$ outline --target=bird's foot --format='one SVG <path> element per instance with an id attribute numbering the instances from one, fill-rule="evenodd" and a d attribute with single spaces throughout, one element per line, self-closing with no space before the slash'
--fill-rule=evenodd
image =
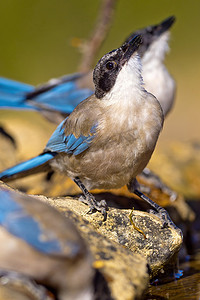
<path id="1" fill-rule="evenodd" d="M 85 196 L 81 196 L 79 199 L 90 207 L 90 209 L 88 213 L 92 213 L 96 211 L 97 211 L 101 212 L 104 217 L 104 222 L 107 218 L 107 210 L 108 210 L 106 201 L 104 200 L 102 200 L 98 202 L 95 198 L 86 188 L 79 178 L 80 177 L 75 177 L 73 180 L 79 187 L 82 191 L 84 195 Z"/>
<path id="2" fill-rule="evenodd" d="M 160 206 L 145 195 L 138 189 L 139 185 L 136 179 L 134 179 L 128 186 L 129 190 L 134 193 L 147 203 L 151 205 L 151 206 L 154 210 L 152 211 L 151 209 L 151 212 L 159 217 L 162 223 L 162 228 L 169 227 L 173 228 L 177 231 L 179 231 L 181 236 L 182 236 L 182 232 L 181 231 L 173 222 L 170 217 L 168 213 L 164 208 Z"/>
<path id="3" fill-rule="evenodd" d="M 107 211 L 108 209 L 107 204 L 105 200 L 97 201 L 93 195 L 91 194 L 86 194 L 88 195 L 79 197 L 79 200 L 84 203 L 88 205 L 90 209 L 89 209 L 88 213 L 94 213 L 95 211 L 99 211 L 104 217 L 103 221 L 106 221 L 107 217 Z"/>
<path id="4" fill-rule="evenodd" d="M 151 209 L 150 211 L 149 209 L 149 213 L 156 215 L 161 220 L 162 224 L 162 228 L 170 227 L 176 230 L 176 231 L 180 231 L 181 236 L 182 234 L 181 230 L 177 227 L 171 219 L 168 213 L 164 208 L 159 206 L 159 207 L 156 208 L 156 211 Z"/>

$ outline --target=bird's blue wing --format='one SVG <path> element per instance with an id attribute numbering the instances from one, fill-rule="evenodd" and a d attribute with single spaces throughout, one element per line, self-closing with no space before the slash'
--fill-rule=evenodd
<path id="1" fill-rule="evenodd" d="M 13 193 L 9 191 L 1 190 L 0 193 L 0 225 L 5 228 L 8 232 L 17 237 L 23 240 L 39 251 L 44 253 L 51 254 L 60 254 L 62 251 L 62 246 L 59 241 L 53 233 L 48 231 L 48 228 L 43 228 L 41 223 L 28 213 L 26 211 L 15 199 Z"/>
<path id="2" fill-rule="evenodd" d="M 45 151 L 59 152 L 63 152 L 69 154 L 78 155 L 82 153 L 84 151 L 89 148 L 95 136 L 96 130 L 98 123 L 96 123 L 91 127 L 89 135 L 85 136 L 86 135 L 81 135 L 77 138 L 73 133 L 66 136 L 65 133 L 65 128 L 64 124 L 66 121 L 65 119 L 64 121 L 60 123 L 60 124 L 54 132 L 48 142 L 45 148 Z"/>

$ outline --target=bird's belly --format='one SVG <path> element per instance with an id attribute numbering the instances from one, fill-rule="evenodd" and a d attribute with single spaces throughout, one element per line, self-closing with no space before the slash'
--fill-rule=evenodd
<path id="1" fill-rule="evenodd" d="M 52 167 L 67 175 L 72 178 L 79 177 L 80 179 L 88 189 L 101 188 L 107 189 L 114 188 L 119 188 L 129 183 L 131 179 L 135 178 L 137 174 L 141 172 L 147 164 L 152 153 L 152 151 L 146 150 L 141 151 L 141 147 L 137 147 L 131 143 L 122 144 L 124 145 L 118 144 L 112 146 L 114 147 L 105 146 L 101 149 L 97 149 L 93 148 L 89 151 L 86 151 L 82 154 L 77 156 L 72 156 L 61 154 L 56 157 L 52 162 Z"/>

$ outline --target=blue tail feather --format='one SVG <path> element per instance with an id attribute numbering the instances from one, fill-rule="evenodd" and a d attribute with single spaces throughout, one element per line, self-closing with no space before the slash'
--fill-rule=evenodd
<path id="1" fill-rule="evenodd" d="M 51 152 L 46 152 L 48 153 L 43 153 L 38 156 L 24 162 L 18 164 L 8 169 L 7 169 L 0 173 L 0 180 L 6 181 L 6 179 L 19 178 L 23 177 L 29 174 L 35 174 L 33 173 L 44 171 L 48 169 L 49 168 L 48 163 L 56 154 L 57 153 Z"/>
<path id="2" fill-rule="evenodd" d="M 77 73 L 73 75 L 54 80 L 56 82 L 54 83 L 49 82 L 49 83 L 38 88 L 36 88 L 33 86 L 12 80 L 6 78 L 0 77 L 0 109 L 14 109 L 39 110 L 37 111 L 50 110 L 55 111 L 66 114 L 70 114 L 79 103 L 94 93 L 92 89 L 84 88 L 79 88 L 76 81 L 85 75 Z"/>
<path id="3" fill-rule="evenodd" d="M 20 109 L 31 110 L 32 109 L 36 110 L 36 108 L 31 105 L 27 104 L 29 103 L 24 102 L 24 100 L 19 98 L 18 96 L 16 97 L 12 95 L 2 95 L 1 91 L 0 94 L 0 108 L 3 109 Z"/>
<path id="4" fill-rule="evenodd" d="M 34 87 L 30 85 L 16 81 L 2 77 L 0 77 L 0 90 L 6 92 L 13 93 L 11 94 L 22 93 L 22 92 L 26 93 L 30 92 L 34 90 Z"/>
<path id="5" fill-rule="evenodd" d="M 33 109 L 33 107 L 32 106 L 25 102 L 26 96 L 27 93 L 33 91 L 34 87 L 30 85 L 12 80 L 6 78 L 0 77 L 0 106 L 1 108 L 22 109 Z"/>

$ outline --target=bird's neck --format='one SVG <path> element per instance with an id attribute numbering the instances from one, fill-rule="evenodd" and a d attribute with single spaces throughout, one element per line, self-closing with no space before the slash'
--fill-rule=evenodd
<path id="1" fill-rule="evenodd" d="M 108 94 L 106 94 L 104 98 L 104 102 L 106 106 L 117 107 L 121 107 L 121 110 L 125 108 L 126 109 L 130 109 L 130 108 L 135 106 L 138 101 L 140 101 L 143 95 L 144 91 L 143 84 L 143 80 L 141 74 L 141 63 L 140 58 L 136 55 L 132 58 L 124 65 L 117 78 L 115 84 Z"/>
<path id="2" fill-rule="evenodd" d="M 148 50 L 145 52 L 142 58 L 142 65 L 146 67 L 150 66 L 148 65 L 154 65 L 152 66 L 156 67 L 162 64 L 165 58 L 166 54 L 169 50 L 169 46 L 168 43 L 170 35 L 170 32 L 166 32 L 163 34 L 149 46 Z"/>

